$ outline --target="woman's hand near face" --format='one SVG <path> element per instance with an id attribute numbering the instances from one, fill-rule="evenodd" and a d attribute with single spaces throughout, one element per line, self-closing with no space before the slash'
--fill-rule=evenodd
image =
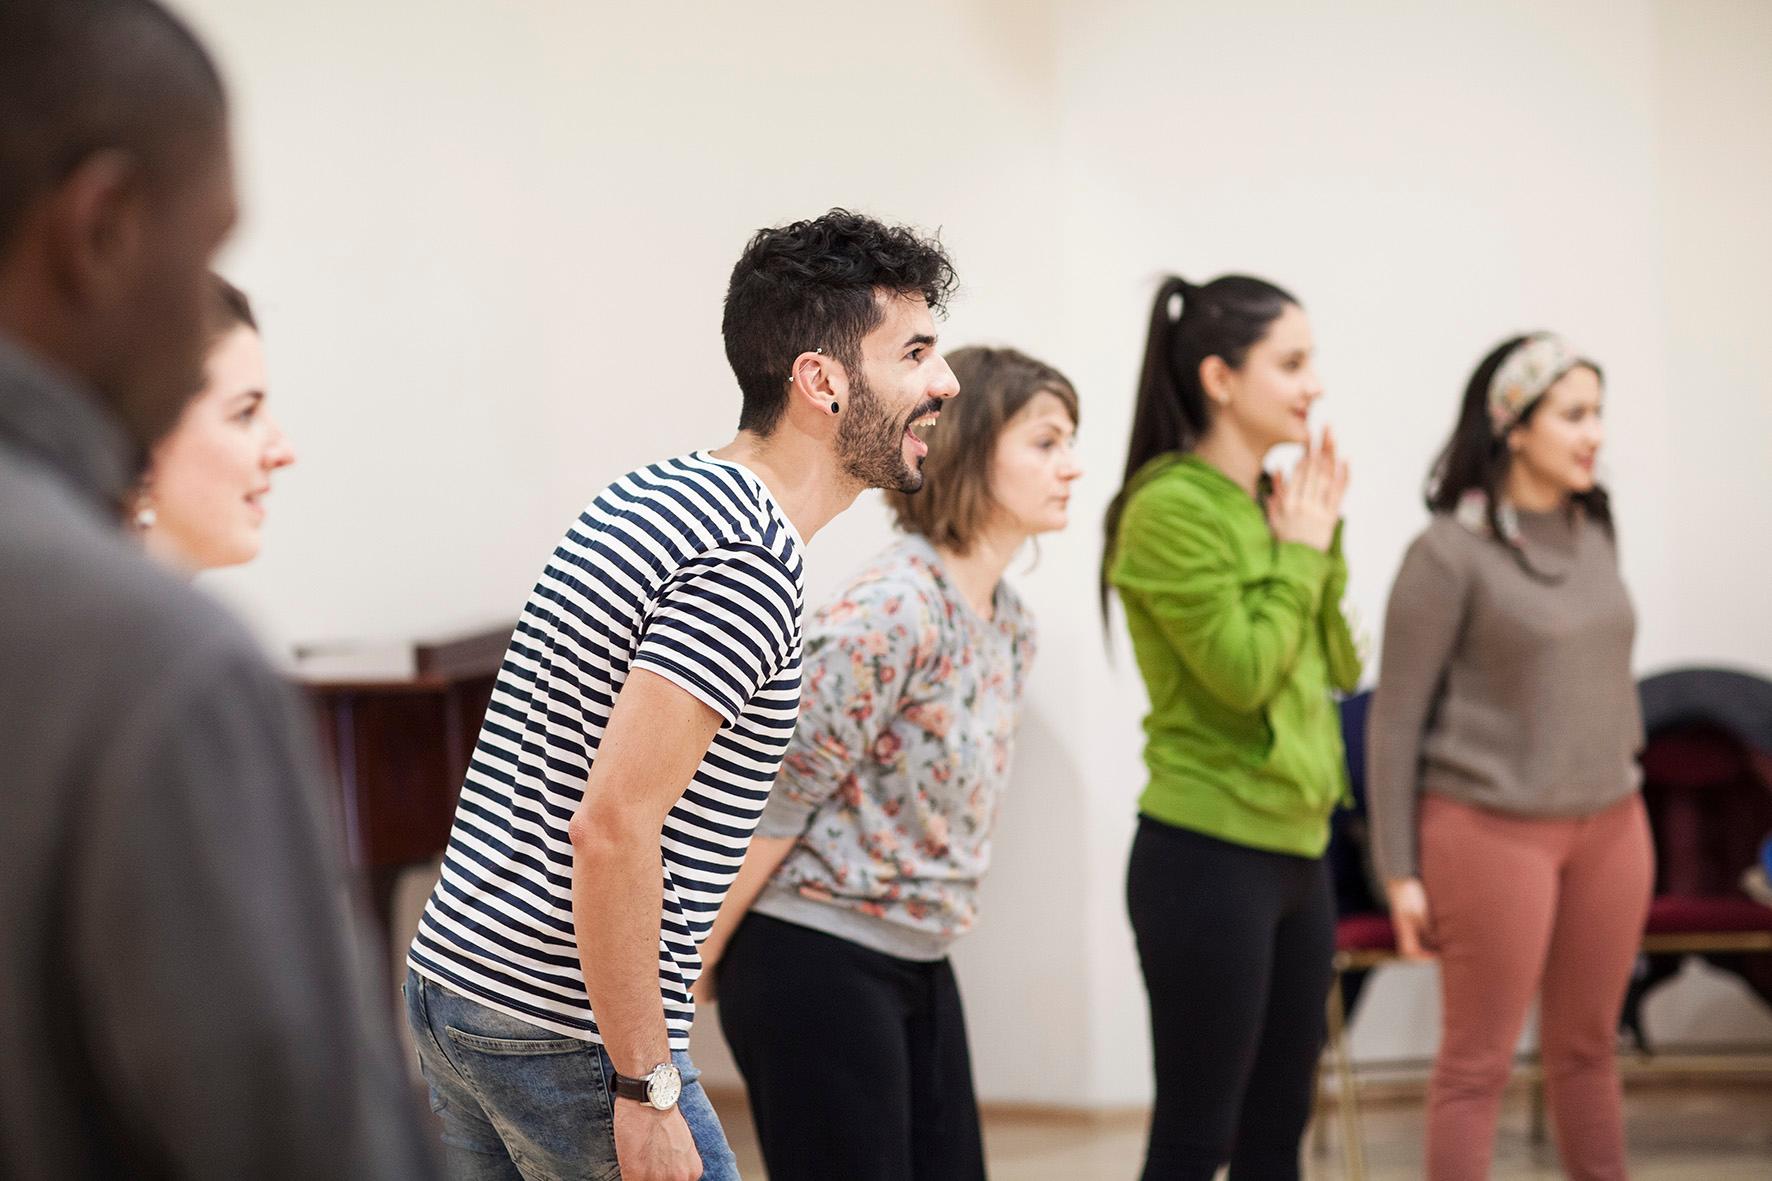
<path id="1" fill-rule="evenodd" d="M 1326 428 L 1319 444 L 1307 443 L 1305 454 L 1289 476 L 1275 473 L 1267 507 L 1270 525 L 1278 540 L 1302 543 L 1323 551 L 1330 550 L 1349 477 L 1348 464 L 1339 458 L 1332 431 Z"/>

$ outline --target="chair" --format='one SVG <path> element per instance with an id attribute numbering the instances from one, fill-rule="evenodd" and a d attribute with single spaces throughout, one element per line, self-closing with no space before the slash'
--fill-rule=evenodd
<path id="1" fill-rule="evenodd" d="M 1338 917 L 1347 918 L 1384 917 L 1387 909 L 1377 889 L 1371 863 L 1365 788 L 1365 733 L 1372 692 L 1364 691 L 1344 698 L 1339 705 L 1340 725 L 1344 741 L 1344 754 L 1350 789 L 1350 807 L 1336 811 L 1332 819 L 1330 840 L 1325 856 L 1329 869 Z M 1349 1010 L 1356 1005 L 1367 973 L 1353 969 L 1342 983 Z"/>
<path id="2" fill-rule="evenodd" d="M 1387 909 L 1374 893 L 1369 865 L 1369 843 L 1365 805 L 1365 733 L 1371 691 L 1364 691 L 1345 698 L 1340 704 L 1341 724 L 1352 800 L 1350 807 L 1337 813 L 1332 823 L 1330 844 L 1325 856 L 1329 864 L 1337 905 L 1336 947 L 1327 1016 L 1328 1050 L 1337 1081 L 1337 1105 L 1342 1131 L 1344 1161 L 1348 1178 L 1357 1180 L 1365 1175 L 1363 1135 L 1358 1107 L 1357 1080 L 1346 1045 L 1347 1021 L 1371 969 L 1397 959 L 1395 936 Z"/>
<path id="3" fill-rule="evenodd" d="M 1360 980 L 1369 970 L 1397 960 L 1395 933 L 1388 915 L 1369 912 L 1342 916 L 1338 919 L 1332 981 L 1328 1004 L 1328 1047 L 1337 1079 L 1337 1108 L 1342 1130 L 1344 1164 L 1348 1181 L 1361 1181 L 1365 1176 L 1363 1129 L 1358 1104 L 1357 1078 L 1345 1040 L 1351 1004 L 1344 990 L 1343 979 L 1357 973 Z"/>
<path id="4" fill-rule="evenodd" d="M 1732 670 L 1695 668 L 1675 670 L 1645 679 L 1640 688 L 1647 739 L 1643 755 L 1643 794 L 1655 839 L 1656 883 L 1644 940 L 1647 968 L 1632 985 L 1621 1023 L 1645 1055 L 1654 1055 L 1641 1023 L 1641 1005 L 1654 986 L 1676 973 L 1684 956 L 1699 953 L 1721 968 L 1736 974 L 1772 1005 L 1772 937 L 1772 910 L 1745 895 L 1740 887 L 1741 873 L 1756 861 L 1758 845 L 1772 829 L 1772 681 Z"/>

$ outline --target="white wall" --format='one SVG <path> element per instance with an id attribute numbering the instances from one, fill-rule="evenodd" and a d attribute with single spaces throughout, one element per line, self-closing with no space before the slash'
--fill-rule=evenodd
<path id="1" fill-rule="evenodd" d="M 1768 303 L 1740 238 L 1753 233 L 1767 194 L 1763 144 L 1689 136 L 1725 102 L 1763 102 L 1768 52 L 1751 4 L 1614 3 L 1240 5 L 911 0 L 885 9 L 781 2 L 759 6 L 317 0 L 307 5 L 185 0 L 230 69 L 249 215 L 228 266 L 261 303 L 279 409 L 303 456 L 274 494 L 266 558 L 213 581 L 279 644 L 320 638 L 409 635 L 512 617 L 557 531 L 599 485 L 635 463 L 728 438 L 737 400 L 719 348 L 719 304 L 727 271 L 751 229 L 842 203 L 943 231 L 963 276 L 947 339 L 1014 342 L 1060 365 L 1081 389 L 1086 477 L 1072 525 L 1017 582 L 1040 615 L 1043 639 L 981 930 L 957 952 L 985 1099 L 1113 1105 L 1149 1094 L 1144 1002 L 1120 897 L 1137 790 L 1142 695 L 1123 645 L 1110 665 L 1093 607 L 1100 512 L 1117 482 L 1151 280 L 1170 267 L 1196 278 L 1244 269 L 1290 286 L 1312 311 L 1330 394 L 1323 408 L 1353 454 L 1350 599 L 1375 631 L 1402 546 L 1423 521 L 1416 490 L 1471 365 L 1504 333 L 1546 324 L 1574 336 L 1609 368 L 1611 459 L 1646 668 L 1723 651 L 1772 666 L 1754 580 L 1679 578 L 1684 562 L 1714 573 L 1729 521 L 1699 512 L 1721 486 L 1763 528 L 1763 444 L 1765 378 L 1748 352 Z M 1368 1053 L 1420 1046 L 1432 1031 L 1431 988 L 1399 972 L 1359 1030 Z M 871 499 L 814 543 L 809 581 L 816 597 L 885 537 L 882 512 Z M 714 1079 L 731 1078 L 710 1019 L 697 1039 Z M 1700 35 L 1718 12 L 1762 37 Z M 1730 315 L 1731 352 L 1709 352 L 1718 314 Z M 1724 196 L 1756 149 L 1755 187 Z M 1709 463 L 1719 438 L 1731 439 L 1732 473 Z M 1709 77 L 1723 50 L 1734 71 Z"/>
<path id="2" fill-rule="evenodd" d="M 730 267 L 753 229 L 842 203 L 942 231 L 970 277 L 1010 273 L 1049 218 L 1051 155 L 1043 21 L 1005 33 L 988 6 L 909 5 L 841 18 L 819 3 L 772 2 L 768 12 L 709 2 L 656 9 L 600 4 L 317 0 L 304 6 L 196 0 L 183 5 L 214 43 L 234 85 L 247 219 L 225 264 L 262 305 L 276 402 L 302 457 L 271 501 L 273 541 L 260 563 L 213 579 L 280 642 L 343 635 L 404 636 L 484 620 L 511 618 L 560 530 L 602 483 L 641 461 L 730 439 L 738 402 L 719 342 L 720 303 Z M 1041 333 L 1053 317 L 1038 287 L 973 281 L 948 330 L 961 337 Z M 853 544 L 839 530 L 814 554 L 815 579 L 862 556 L 878 534 Z"/>
<path id="3" fill-rule="evenodd" d="M 1756 0 L 1660 0 L 1657 6 L 1659 86 L 1658 139 L 1667 398 L 1673 498 L 1678 521 L 1667 563 L 1674 576 L 1681 659 L 1765 669 L 1772 666 L 1772 625 L 1766 618 L 1767 587 L 1772 585 L 1772 513 L 1768 471 L 1772 458 L 1772 367 L 1766 356 L 1772 275 L 1772 141 L 1764 127 L 1772 112 L 1772 6 Z"/>

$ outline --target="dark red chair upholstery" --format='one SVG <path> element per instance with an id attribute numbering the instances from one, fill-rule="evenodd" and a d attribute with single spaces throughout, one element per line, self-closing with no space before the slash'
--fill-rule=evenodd
<path id="1" fill-rule="evenodd" d="M 1336 933 L 1336 952 L 1352 957 L 1358 953 L 1394 953 L 1396 949 L 1395 933 L 1389 915 L 1377 912 L 1348 915 L 1338 919 Z"/>
<path id="2" fill-rule="evenodd" d="M 1645 935 L 1652 936 L 1707 933 L 1772 932 L 1772 909 L 1756 902 L 1744 895 L 1737 897 L 1706 897 L 1662 895 L 1652 901 Z"/>
<path id="3" fill-rule="evenodd" d="M 1642 757 L 1645 801 L 1655 842 L 1656 884 L 1643 944 L 1649 963 L 1632 985 L 1620 1023 L 1643 1050 L 1649 1048 L 1641 1017 L 1644 998 L 1656 985 L 1676 974 L 1685 954 L 1702 954 L 1717 967 L 1737 975 L 1772 1005 L 1772 954 L 1772 910 L 1748 897 L 1739 886 L 1743 872 L 1757 860 L 1758 845 L 1772 829 L 1772 784 L 1766 756 L 1749 745 L 1737 731 L 1705 718 L 1690 718 L 1652 729 Z"/>
<path id="4" fill-rule="evenodd" d="M 1656 894 L 1701 898 L 1740 898 L 1739 881 L 1742 871 L 1755 862 L 1759 844 L 1772 829 L 1772 785 L 1762 779 L 1759 761 L 1736 734 L 1709 722 L 1685 722 L 1651 734 L 1643 753 L 1644 796 L 1655 835 L 1657 870 Z"/>

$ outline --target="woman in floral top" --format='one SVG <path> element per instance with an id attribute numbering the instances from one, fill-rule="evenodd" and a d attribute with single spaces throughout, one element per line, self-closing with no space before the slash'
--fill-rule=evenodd
<path id="1" fill-rule="evenodd" d="M 983 1153 L 960 999 L 946 951 L 976 920 L 978 888 L 990 862 L 991 836 L 1008 775 L 1020 700 L 1033 653 L 1032 620 L 1001 575 L 1029 539 L 1065 526 L 1071 482 L 1081 473 L 1071 449 L 1078 415 L 1075 391 L 1059 372 L 1012 350 L 967 348 L 948 357 L 963 389 L 930 441 L 922 493 L 890 496 L 905 538 L 882 553 L 807 625 L 802 717 L 747 860 L 701 953 L 719 990 L 721 1024 L 746 1082 L 767 1168 L 773 1181 L 983 1177 Z"/>

